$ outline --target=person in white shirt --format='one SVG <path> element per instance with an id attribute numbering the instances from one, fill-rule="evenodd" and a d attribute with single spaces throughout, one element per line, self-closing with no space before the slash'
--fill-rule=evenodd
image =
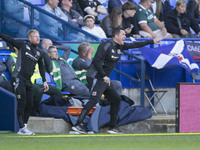
<path id="1" fill-rule="evenodd" d="M 101 27 L 95 25 L 95 17 L 91 15 L 87 15 L 84 17 L 84 21 L 86 25 L 87 26 L 82 27 L 82 30 L 89 32 L 89 33 L 94 35 L 100 38 L 107 38 L 105 33 Z"/>

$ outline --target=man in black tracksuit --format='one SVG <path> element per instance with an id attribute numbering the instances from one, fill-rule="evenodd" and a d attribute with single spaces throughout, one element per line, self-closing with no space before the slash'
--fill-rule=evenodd
<path id="1" fill-rule="evenodd" d="M 116 126 L 117 124 L 119 106 L 121 98 L 120 98 L 119 94 L 118 94 L 110 81 L 109 77 L 117 62 L 120 58 L 120 55 L 123 50 L 125 50 L 133 48 L 137 48 L 150 44 L 159 43 L 157 42 L 163 39 L 161 38 L 157 38 L 153 40 L 150 40 L 142 42 L 128 43 L 124 43 L 125 37 L 125 33 L 124 29 L 120 28 L 117 28 L 113 31 L 112 35 L 112 39 L 104 42 L 100 44 L 98 48 L 95 56 L 89 69 L 87 73 L 87 79 L 89 87 L 91 90 L 89 102 L 86 104 L 81 113 L 78 119 L 76 125 L 71 128 L 75 131 L 82 133 L 86 133 L 86 132 L 83 125 L 83 121 L 85 117 L 88 113 L 96 104 L 100 99 L 103 93 L 106 96 L 111 103 L 110 114 L 111 117 L 110 122 L 110 127 L 108 131 L 106 132 L 113 134 L 121 133 L 120 129 Z"/>
<path id="2" fill-rule="evenodd" d="M 11 77 L 11 81 L 14 87 L 14 89 L 18 102 L 17 115 L 20 129 L 18 133 L 18 134 L 23 135 L 34 135 L 34 133 L 27 129 L 27 123 L 29 118 L 32 105 L 33 101 L 32 86 L 30 79 L 34 72 L 36 63 L 38 63 L 41 76 L 42 76 L 44 88 L 44 91 L 47 91 L 49 87 L 48 86 L 45 77 L 45 73 L 43 64 L 42 59 L 42 55 L 41 50 L 36 46 L 40 43 L 40 39 L 39 32 L 36 30 L 30 30 L 28 33 L 28 37 L 29 41 L 27 43 L 23 41 L 15 40 L 12 38 L 6 35 L 0 33 L 0 37 L 5 41 L 10 43 L 19 50 L 18 56 L 14 71 L 13 72 Z"/>

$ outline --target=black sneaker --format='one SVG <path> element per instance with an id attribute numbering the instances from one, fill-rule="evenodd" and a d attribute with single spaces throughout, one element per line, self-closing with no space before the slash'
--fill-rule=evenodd
<path id="1" fill-rule="evenodd" d="M 119 127 L 115 127 L 113 128 L 109 128 L 109 130 L 107 132 L 111 134 L 123 134 L 125 133 L 118 128 Z"/>
<path id="2" fill-rule="evenodd" d="M 73 130 L 82 134 L 86 134 L 87 132 L 82 124 L 78 124 L 80 125 L 73 126 L 72 129 Z"/>

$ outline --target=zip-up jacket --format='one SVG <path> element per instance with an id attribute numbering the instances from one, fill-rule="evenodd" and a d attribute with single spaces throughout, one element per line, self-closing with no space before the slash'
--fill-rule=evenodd
<path id="1" fill-rule="evenodd" d="M 18 55 L 18 56 L 14 71 L 12 74 L 12 77 L 15 78 L 21 76 L 22 76 L 27 79 L 30 79 L 34 72 L 36 63 L 38 62 L 40 73 L 42 77 L 44 83 L 46 81 L 45 77 L 45 73 L 43 64 L 42 59 L 42 53 L 40 49 L 35 45 L 29 42 L 17 41 L 14 39 L 4 34 L 0 33 L 0 37 L 5 41 L 10 43 L 19 50 Z"/>
<path id="2" fill-rule="evenodd" d="M 120 55 L 122 51 L 133 48 L 137 48 L 142 47 L 149 44 L 154 44 L 153 40 L 144 41 L 142 42 L 128 43 L 124 43 L 124 45 L 120 45 L 115 42 L 111 39 L 100 44 L 98 48 L 94 58 L 90 67 L 87 73 L 88 78 L 89 77 L 101 79 L 106 76 L 109 77 L 117 62 L 120 58 Z"/>

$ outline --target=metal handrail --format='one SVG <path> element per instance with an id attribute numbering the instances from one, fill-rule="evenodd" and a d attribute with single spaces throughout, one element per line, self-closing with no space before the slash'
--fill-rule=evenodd
<path id="1" fill-rule="evenodd" d="M 34 9 L 60 22 L 64 25 L 64 30 L 65 30 L 67 25 L 68 26 L 71 28 L 75 29 L 75 30 L 84 34 L 88 36 L 97 41 L 101 41 L 101 39 L 83 30 L 82 29 L 75 26 L 65 21 L 58 17 L 53 15 L 46 11 L 41 8 L 38 7 L 32 4 L 31 3 L 24 0 L 18 0 L 21 2 L 29 6 L 30 6 L 31 10 L 29 11 L 31 12 L 30 19 L 30 24 L 26 23 L 22 21 L 17 18 L 12 17 L 12 16 L 7 14 L 4 10 L 1 9 L 1 7 L 0 7 L 0 11 L 1 15 L 3 15 L 9 18 L 14 20 L 19 23 L 31 29 L 35 28 L 39 30 L 42 34 L 48 37 L 52 38 L 56 40 L 61 40 L 61 39 L 54 36 L 49 35 L 49 34 L 44 32 L 36 27 L 34 24 Z M 66 36 L 66 32 L 64 32 L 64 38 L 65 36 L 64 40 L 66 40 L 67 34 Z"/>

